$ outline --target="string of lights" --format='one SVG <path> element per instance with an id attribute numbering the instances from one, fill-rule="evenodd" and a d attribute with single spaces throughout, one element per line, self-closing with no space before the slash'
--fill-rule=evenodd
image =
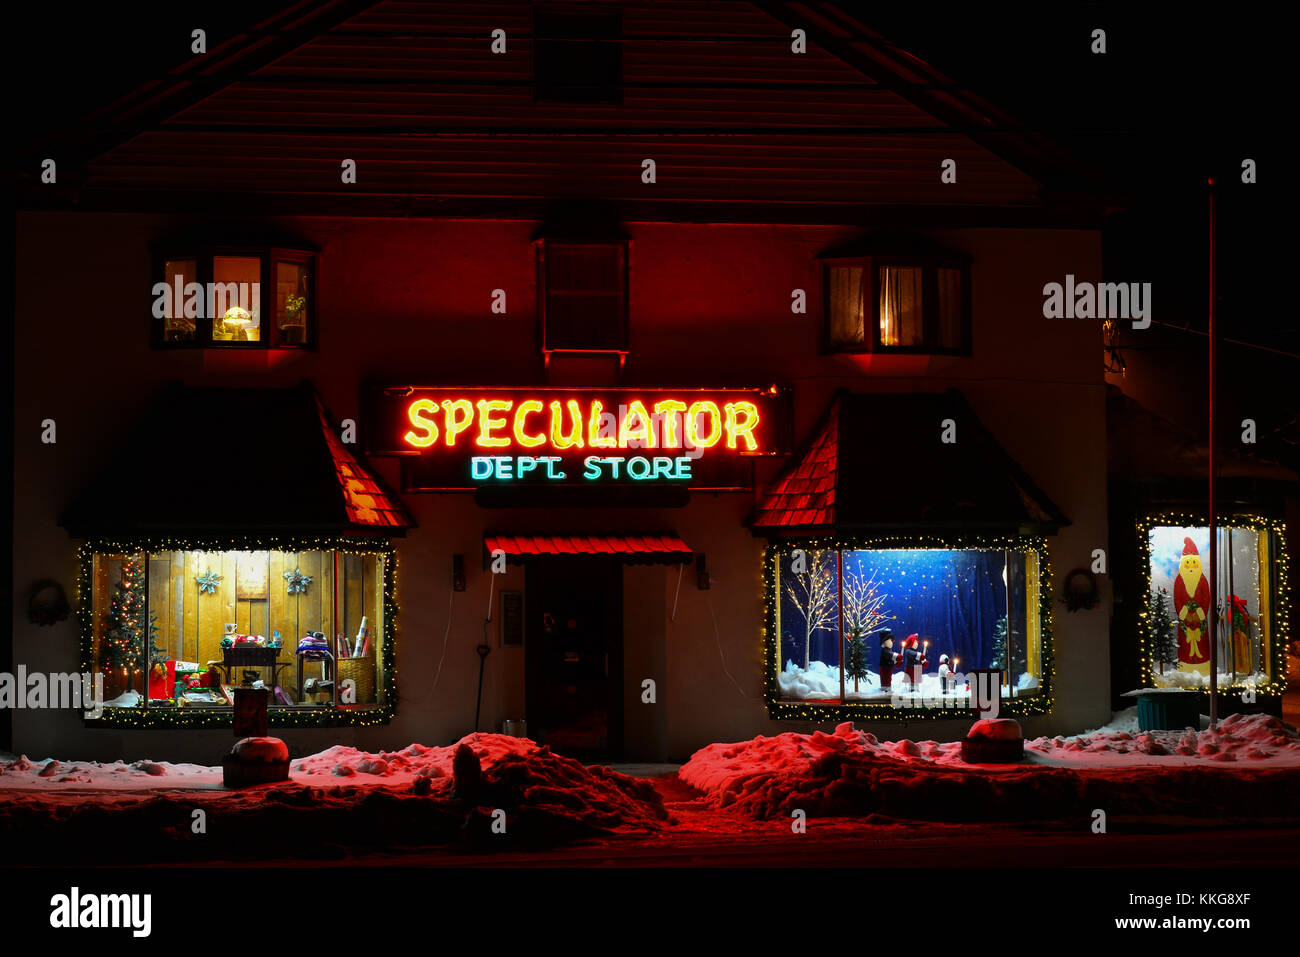
<path id="1" fill-rule="evenodd" d="M 808 552 L 905 549 L 922 550 L 987 550 L 1032 553 L 1037 556 L 1041 669 L 1039 690 L 1002 700 L 999 716 L 1021 717 L 1051 713 L 1056 673 L 1053 650 L 1052 597 L 1048 548 L 1045 537 L 961 533 L 949 536 L 931 534 L 809 538 L 768 544 L 763 561 L 764 624 L 760 638 L 765 665 L 765 698 L 770 718 L 823 722 L 856 718 L 944 719 L 975 714 L 973 708 L 935 707 L 900 708 L 888 703 L 857 701 L 830 704 L 816 701 L 792 701 L 781 697 L 778 678 L 780 667 L 780 636 L 777 624 L 780 599 L 779 570 L 796 549 Z"/>
<path id="2" fill-rule="evenodd" d="M 79 569 L 75 600 L 82 636 L 82 670 L 88 674 L 96 670 L 93 595 L 94 560 L 97 555 L 151 555 L 174 551 L 331 551 L 378 557 L 383 571 L 383 639 L 379 650 L 383 692 L 377 705 L 343 705 L 336 707 L 272 707 L 267 710 L 269 727 L 364 727 L 388 724 L 395 713 L 397 701 L 395 639 L 398 609 L 395 597 L 397 553 L 390 543 L 331 537 L 260 537 L 233 536 L 209 538 L 154 537 L 129 540 L 98 538 L 85 541 L 78 547 Z M 140 706 L 104 708 L 100 719 L 85 719 L 87 727 L 136 728 L 232 728 L 233 709 L 191 708 L 149 708 L 142 699 Z"/>
<path id="3" fill-rule="evenodd" d="M 1270 517 L 1247 514 L 1231 514 L 1220 527 L 1247 528 L 1267 535 L 1269 567 L 1259 569 L 1261 595 L 1267 596 L 1269 611 L 1269 641 L 1268 682 L 1252 687 L 1256 695 L 1282 695 L 1286 689 L 1286 650 L 1289 643 L 1289 618 L 1290 598 L 1284 521 Z M 1153 687 L 1157 671 L 1157 637 L 1150 548 L 1150 532 L 1155 527 L 1208 528 L 1208 520 L 1204 514 L 1166 511 L 1147 516 L 1137 521 L 1138 559 L 1145 588 L 1144 604 L 1138 615 L 1140 678 L 1144 687 Z M 1245 688 L 1240 682 L 1226 687 Z M 1221 583 L 1214 582 L 1216 590 Z"/>

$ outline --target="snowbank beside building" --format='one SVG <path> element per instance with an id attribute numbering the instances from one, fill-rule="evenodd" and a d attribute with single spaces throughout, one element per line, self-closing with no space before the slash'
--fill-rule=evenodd
<path id="1" fill-rule="evenodd" d="M 733 807 L 760 819 L 797 810 L 825 815 L 881 814 L 932 820 L 1021 820 L 1085 814 L 1098 805 L 1137 814 L 1174 813 L 1196 814 L 1206 793 L 1198 784 L 1214 773 L 1214 806 L 1250 809 L 1252 816 L 1264 816 L 1282 792 L 1300 800 L 1300 732 L 1268 715 L 1232 715 L 1214 729 L 1138 733 L 1123 714 L 1119 725 L 1072 737 L 1038 738 L 1025 742 L 1025 761 L 1010 765 L 969 765 L 962 760 L 960 742 L 884 741 L 844 723 L 833 733 L 789 733 L 731 744 L 713 744 L 697 752 L 680 770 L 681 780 L 703 792 L 712 807 Z M 1227 803 L 1228 792 L 1269 789 L 1270 795 Z M 1285 802 L 1276 807 L 1279 814 L 1287 813 Z M 1246 774 L 1225 775 L 1227 767 Z"/>
<path id="2" fill-rule="evenodd" d="M 259 857 L 280 845 L 292 856 L 341 856 L 347 849 L 398 846 L 429 846 L 469 841 L 483 846 L 546 845 L 597 835 L 657 831 L 669 821 L 661 797 L 651 784 L 600 766 L 589 767 L 528 740 L 496 734 L 473 734 L 448 747 L 409 746 L 400 750 L 371 753 L 340 745 L 290 763 L 290 782 L 231 791 L 221 788 L 221 768 L 159 762 L 110 763 L 14 760 L 0 764 L 0 829 L 36 854 L 47 855 L 52 847 L 100 860 L 132 861 L 140 855 L 139 834 L 158 834 L 153 860 Z M 240 844 L 208 841 L 190 831 L 189 822 L 196 806 L 218 815 L 239 814 Z M 305 829 L 316 836 L 315 847 L 297 848 Z M 9 848 L 15 859 L 27 859 L 15 845 Z M 105 813 L 114 814 L 112 827 L 105 827 Z"/>

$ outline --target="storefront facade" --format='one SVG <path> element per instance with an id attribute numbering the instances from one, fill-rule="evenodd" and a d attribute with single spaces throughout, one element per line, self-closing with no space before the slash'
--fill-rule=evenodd
<path id="1" fill-rule="evenodd" d="M 921 138 L 902 147 L 916 167 L 904 190 L 818 168 L 824 157 L 772 160 L 771 181 L 728 176 L 716 144 L 666 139 L 654 192 L 631 200 L 615 175 L 627 158 L 603 147 L 554 169 L 540 152 L 521 162 L 526 182 L 497 169 L 500 199 L 484 201 L 457 179 L 438 198 L 401 198 L 362 160 L 358 190 L 318 201 L 282 177 L 255 198 L 232 179 L 217 209 L 177 163 L 153 173 L 150 198 L 131 193 L 126 166 L 104 166 L 80 211 L 46 205 L 20 214 L 17 303 L 15 595 L 40 578 L 80 583 L 85 621 L 15 622 L 15 662 L 49 673 L 124 666 L 105 638 L 117 588 L 144 573 L 163 659 L 206 675 L 227 634 L 280 639 L 282 670 L 261 679 L 285 692 L 271 718 L 296 754 L 343 742 L 373 750 L 442 743 L 516 719 L 561 751 L 634 759 L 680 759 L 707 743 L 864 720 L 885 737 L 922 718 L 933 737 L 960 737 L 971 716 L 949 705 L 901 707 L 851 687 L 817 685 L 813 665 L 840 667 L 839 621 L 793 625 L 794 550 L 889 591 L 869 632 L 867 672 L 876 672 L 880 622 L 892 620 L 900 648 L 914 632 L 931 653 L 923 673 L 935 678 L 939 659 L 1007 672 L 1007 705 L 1034 735 L 1099 725 L 1110 715 L 1109 583 L 1093 606 L 1065 610 L 1059 584 L 1108 548 L 1104 386 L 1096 324 L 1043 317 L 1044 283 L 1102 276 L 1096 216 L 1045 210 L 1037 182 L 973 142 L 963 140 L 960 201 Z M 15 711 L 15 747 L 30 754 L 212 760 L 229 742 L 213 701 L 131 708 L 95 726 L 73 711 Z M 316 394 L 322 414 L 310 423 L 271 401 L 200 400 L 150 434 L 136 427 L 166 406 L 169 382 L 195 389 Z M 329 688 L 318 658 L 298 677 L 297 645 L 313 634 L 347 641 Z M 833 476 L 840 513 L 765 523 L 764 515 L 812 510 L 799 483 Z M 809 457 L 833 408 L 866 397 L 838 438 L 835 464 Z M 279 462 L 276 441 L 314 429 L 321 440 L 299 465 Z M 212 284 L 259 285 L 259 301 L 209 308 Z M 350 677 L 361 699 L 343 700 L 342 658 L 366 658 Z M 754 157 L 780 154 L 780 137 L 750 133 Z M 694 158 L 705 184 L 672 180 Z M 870 161 L 870 137 L 859 137 L 850 166 Z M 203 151 L 183 135 L 165 151 Z"/>
<path id="2" fill-rule="evenodd" d="M 1021 340 L 1018 325 L 1036 298 L 1012 278 L 1035 248 L 1065 247 L 1043 271 L 1096 255 L 1093 235 L 969 230 L 947 236 L 972 250 L 976 346 L 970 357 L 821 355 L 817 318 L 789 314 L 789 284 L 817 290 L 817 248 L 832 245 L 845 228 L 628 226 L 635 236 L 630 298 L 634 333 L 624 372 L 612 356 L 543 362 L 538 352 L 529 227 L 523 223 L 302 222 L 293 225 L 319 238 L 320 350 L 286 353 L 143 349 L 144 330 L 118 335 L 128 316 L 107 325 L 74 312 L 59 317 L 61 328 L 79 328 L 94 348 L 77 357 L 43 350 L 33 336 L 20 369 L 18 414 L 56 420 L 58 443 L 18 448 L 18 474 L 32 505 L 18 514 L 16 591 L 22 595 L 33 567 L 76 581 L 79 543 L 58 521 L 129 435 L 128 423 L 158 402 L 166 382 L 286 389 L 307 378 L 325 400 L 339 428 L 358 427 L 356 451 L 392 452 L 392 441 L 364 406 L 394 380 L 441 390 L 496 388 L 545 405 L 589 389 L 642 389 L 648 410 L 675 385 L 684 405 L 728 387 L 746 396 L 777 386 L 772 415 L 789 415 L 788 431 L 750 458 L 726 447 L 727 411 L 721 405 L 721 444 L 741 477 L 685 494 L 671 470 L 654 476 L 654 458 L 680 458 L 702 475 L 713 449 L 691 457 L 646 455 L 644 489 L 610 481 L 524 489 L 517 498 L 430 489 L 414 457 L 374 454 L 362 460 L 401 501 L 415 527 L 393 539 L 396 711 L 374 727 L 284 731 L 296 747 L 318 747 L 320 738 L 376 747 L 450 738 L 474 729 L 480 642 L 491 648 L 484 664 L 481 727 L 529 716 L 529 611 L 543 564 L 562 571 L 566 557 L 514 556 L 494 575 L 485 541 L 495 535 L 673 535 L 691 550 L 685 562 L 641 563 L 645 555 L 592 556 L 592 612 L 621 621 L 618 649 L 623 754 L 638 757 L 682 756 L 706 742 L 808 726 L 769 705 L 767 542 L 752 526 L 751 513 L 815 432 L 838 389 L 901 394 L 959 388 L 983 425 L 1050 497 L 1070 523 L 1026 544 L 1044 584 L 1105 548 L 1104 457 L 1080 450 L 1104 450 L 1101 386 L 1085 327 L 1037 322 L 1041 335 Z M 1055 616 L 1051 637 L 1058 676 L 1050 712 L 1030 719 L 1030 726 L 1061 730 L 1106 717 L 1108 682 L 1105 608 Z M 22 292 L 42 289 L 55 246 L 78 241 L 88 260 L 106 260 L 104 301 L 129 302 L 128 267 L 166 223 L 146 216 L 111 217 L 115 243 L 102 243 L 96 217 L 42 217 L 28 252 Z M 95 753 L 201 754 L 206 733 L 91 729 L 70 713 L 18 715 L 18 741 L 35 752 L 75 740 Z M 80 639 L 70 621 L 45 629 L 19 622 L 18 657 L 34 670 L 71 671 L 79 665 Z M 358 260 L 362 249 L 404 248 L 413 268 L 421 250 L 480 250 L 489 261 L 457 260 L 449 271 L 412 271 L 421 284 L 385 283 L 381 262 Z M 907 463 L 876 447 L 869 463 L 844 477 L 875 499 L 901 496 L 917 482 Z M 214 468 L 238 499 L 238 419 L 222 424 L 219 406 L 206 427 L 198 413 L 193 428 L 226 437 L 231 452 L 213 455 Z M 688 268 L 713 247 L 724 262 L 699 267 L 721 281 L 710 296 L 670 294 Z M 502 595 L 524 594 L 524 644 L 502 644 Z M 171 539 L 206 540 L 226 537 L 192 508 L 171 524 Z M 910 546 L 929 533 L 941 544 L 971 530 L 959 518 L 905 528 Z M 92 381 L 113 368 L 112 400 L 89 410 L 80 382 Z M 182 661 L 214 656 L 221 634 L 184 636 Z M 188 590 L 205 571 L 175 556 L 194 549 L 179 541 L 168 566 Z M 514 297 L 505 316 L 489 312 L 491 289 L 504 286 Z M 428 301 L 448 312 L 445 333 L 430 334 Z M 304 575 L 335 560 L 328 549 L 294 565 Z M 249 615 L 248 631 L 299 635 Z M 271 579 L 293 572 L 276 553 L 267 560 Z M 351 619 L 313 629 L 355 635 Z M 542 436 L 547 423 L 528 417 L 525 436 Z M 896 714 L 877 716 L 883 734 L 898 726 Z M 962 721 L 955 717 L 934 732 L 957 734 Z M 1057 379 L 1062 363 L 1071 366 L 1073 381 Z M 40 456 L 64 459 L 48 472 Z M 964 493 L 954 472 L 953 499 Z"/>

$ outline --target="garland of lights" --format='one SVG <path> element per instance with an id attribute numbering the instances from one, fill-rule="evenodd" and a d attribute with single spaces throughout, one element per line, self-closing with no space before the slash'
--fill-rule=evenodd
<path id="1" fill-rule="evenodd" d="M 1021 717 L 1051 713 L 1055 677 L 1052 618 L 1053 600 L 1046 538 L 1038 536 L 960 534 L 955 536 L 921 535 L 902 535 L 871 537 L 829 537 L 798 539 L 769 544 L 763 559 L 765 619 L 761 637 L 765 666 L 765 698 L 770 718 L 825 722 L 854 718 L 942 719 L 976 716 L 976 709 L 947 707 L 899 708 L 887 703 L 849 702 L 834 705 L 781 700 L 778 680 L 780 645 L 776 624 L 780 594 L 776 568 L 796 549 L 841 551 L 892 549 L 974 549 L 1034 552 L 1038 559 L 1039 623 L 1041 667 L 1040 690 L 1033 694 L 1001 699 L 999 716 Z"/>
<path id="2" fill-rule="evenodd" d="M 1273 633 L 1272 650 L 1268 684 L 1254 686 L 1256 695 L 1282 695 L 1286 689 L 1286 650 L 1289 643 L 1290 599 L 1284 522 L 1278 519 L 1256 515 L 1235 513 L 1224 517 L 1232 527 L 1248 528 L 1269 535 L 1271 569 L 1260 568 L 1261 579 L 1267 570 L 1274 586 L 1270 597 Z M 1140 679 L 1144 687 L 1152 687 L 1156 671 L 1156 636 L 1155 611 L 1151 585 L 1149 530 L 1158 526 L 1193 528 L 1209 526 L 1205 514 L 1161 512 L 1140 519 L 1137 523 L 1139 565 L 1145 590 L 1145 596 L 1138 624 Z M 1240 685 L 1220 685 L 1220 689 L 1244 687 Z"/>
<path id="3" fill-rule="evenodd" d="M 75 600 L 82 633 L 82 671 L 93 672 L 93 562 L 96 554 L 130 554 L 172 551 L 333 551 L 381 557 L 383 566 L 383 627 L 387 640 L 382 643 L 380 667 L 383 673 L 383 703 L 377 706 L 346 706 L 324 709 L 305 709 L 277 707 L 268 709 L 269 727 L 366 727 L 388 724 L 395 714 L 397 701 L 395 654 L 395 630 L 398 611 L 395 595 L 397 555 L 390 543 L 337 538 L 272 537 L 262 538 L 236 537 L 193 539 L 163 537 L 134 540 L 91 539 L 78 546 L 79 570 Z M 88 727 L 125 728 L 231 728 L 234 722 L 232 709 L 177 708 L 153 709 L 146 707 L 104 707 L 101 718 L 84 720 Z"/>

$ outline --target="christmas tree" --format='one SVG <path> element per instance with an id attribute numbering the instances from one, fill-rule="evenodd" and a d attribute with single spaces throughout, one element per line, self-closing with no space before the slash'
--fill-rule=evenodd
<path id="1" fill-rule="evenodd" d="M 845 675 L 853 679 L 855 694 L 859 689 L 859 681 L 868 676 L 866 646 L 866 633 L 860 624 L 854 623 L 846 636 Z"/>
<path id="2" fill-rule="evenodd" d="M 1153 606 L 1154 654 L 1160 665 L 1160 673 L 1164 672 L 1166 664 L 1176 663 L 1178 659 L 1178 638 L 1166 589 L 1160 588 L 1153 596 Z"/>
<path id="3" fill-rule="evenodd" d="M 993 656 L 989 668 L 1007 671 L 1006 652 L 1008 637 L 1008 620 L 1006 615 L 999 617 L 995 625 L 993 636 Z M 1019 673 L 1027 672 L 1027 649 L 1023 641 L 1018 641 L 1013 644 L 1014 666 L 1019 669 Z"/>
<path id="4" fill-rule="evenodd" d="M 1008 618 L 1004 615 L 997 620 L 994 631 L 993 657 L 989 667 L 994 669 L 1005 670 L 1006 644 L 1007 640 Z"/>
<path id="5" fill-rule="evenodd" d="M 156 640 L 160 631 L 157 625 L 157 613 L 150 610 L 148 620 L 149 659 L 151 663 L 165 663 L 170 657 L 168 650 L 158 645 Z"/>
<path id="6" fill-rule="evenodd" d="M 146 601 L 143 563 L 136 559 L 128 559 L 123 563 L 121 580 L 115 587 L 108 613 L 102 648 L 102 665 L 109 669 L 124 669 L 128 682 L 132 682 L 134 672 L 140 668 L 143 655 L 145 635 L 149 634 L 151 650 L 157 630 L 150 616 L 146 617 Z"/>

